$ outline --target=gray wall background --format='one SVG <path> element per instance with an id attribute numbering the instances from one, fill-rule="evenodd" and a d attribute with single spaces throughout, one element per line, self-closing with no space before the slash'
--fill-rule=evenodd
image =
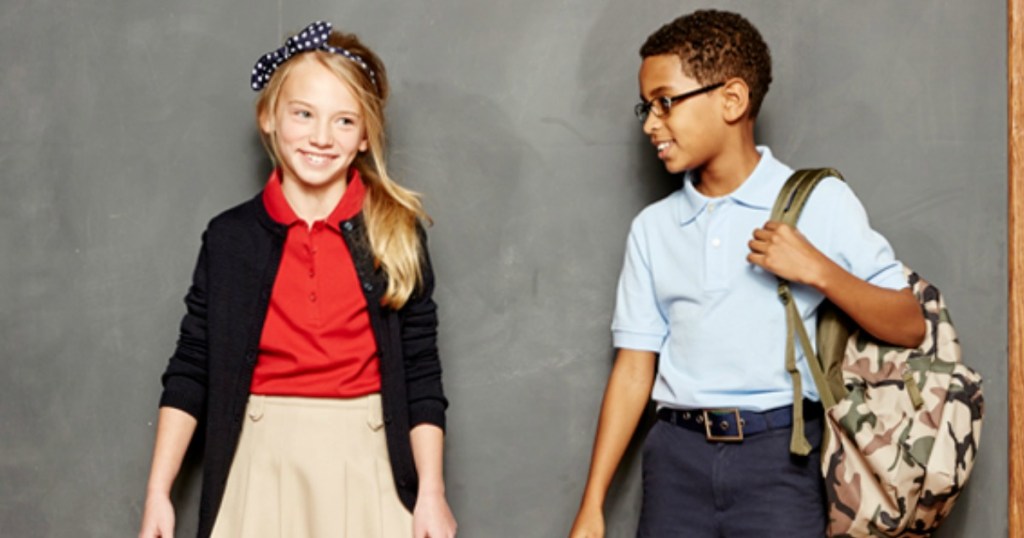
<path id="1" fill-rule="evenodd" d="M 691 1 L 562 0 L 295 1 L 3 0 L 0 14 L 0 536 L 129 536 L 138 530 L 154 430 L 160 374 L 172 349 L 200 234 L 210 216 L 258 191 L 269 166 L 256 136 L 247 76 L 255 59 L 311 20 L 323 17 L 360 34 L 384 58 L 395 83 L 389 114 L 393 174 L 422 193 L 436 222 L 430 237 L 439 279 L 446 384 L 451 400 L 446 476 L 452 505 L 466 537 L 556 537 L 566 534 L 582 491 L 601 397 L 612 359 L 608 327 L 628 223 L 642 207 L 676 188 L 679 180 L 665 175 L 633 116 L 639 44 L 663 22 L 702 5 Z M 941 537 L 1006 535 L 1006 193 L 1005 1 L 868 0 L 859 2 L 734 0 L 714 5 L 743 12 L 761 29 L 773 52 L 775 80 L 762 111 L 758 136 L 793 166 L 833 165 L 842 170 L 900 256 L 945 291 L 968 358 L 986 377 L 988 413 L 976 474 Z M 634 448 L 621 470 L 608 503 L 609 536 L 631 536 L 639 505 L 638 459 Z M 179 536 L 194 533 L 198 479 L 194 462 L 178 481 Z"/>

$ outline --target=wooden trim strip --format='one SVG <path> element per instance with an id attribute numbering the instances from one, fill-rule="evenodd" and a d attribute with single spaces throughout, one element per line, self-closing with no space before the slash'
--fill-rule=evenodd
<path id="1" fill-rule="evenodd" d="M 1024 422 L 1024 228 L 1024 142 L 1024 0 L 1007 0 L 1008 42 L 1008 209 L 1008 345 L 1009 441 L 1008 460 L 1009 468 L 1008 509 L 1010 538 L 1024 538 L 1024 430 L 1020 427 Z"/>

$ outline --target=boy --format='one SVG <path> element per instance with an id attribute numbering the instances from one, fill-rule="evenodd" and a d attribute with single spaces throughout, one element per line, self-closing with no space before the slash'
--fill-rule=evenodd
<path id="1" fill-rule="evenodd" d="M 649 37 L 641 49 L 639 120 L 669 173 L 685 172 L 683 188 L 647 208 L 632 222 L 612 326 L 617 356 L 604 397 L 587 485 L 571 534 L 572 538 L 599 537 L 605 533 L 602 507 L 610 481 L 649 398 L 656 400 L 659 419 L 648 435 L 643 450 L 643 497 L 638 537 L 819 537 L 825 533 L 825 511 L 818 452 L 822 410 L 805 361 L 800 357 L 807 437 L 814 448 L 808 458 L 789 455 L 793 388 L 784 367 L 785 315 L 776 293 L 777 276 L 792 281 L 797 304 L 810 331 L 821 299 L 830 299 L 875 337 L 901 346 L 917 346 L 924 337 L 924 319 L 887 241 L 869 227 L 863 207 L 844 183 L 832 177 L 821 183 L 808 201 L 797 229 L 767 221 L 775 197 L 792 171 L 754 141 L 754 122 L 771 80 L 770 54 L 758 31 L 743 16 L 719 11 L 698 11 L 667 24 Z"/>

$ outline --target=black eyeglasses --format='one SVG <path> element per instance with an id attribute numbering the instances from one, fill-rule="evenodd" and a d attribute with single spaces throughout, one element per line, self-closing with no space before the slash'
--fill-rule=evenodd
<path id="1" fill-rule="evenodd" d="M 642 102 L 636 105 L 634 109 L 635 115 L 642 123 L 647 121 L 649 114 L 653 113 L 655 117 L 665 117 L 670 113 L 672 106 L 676 103 L 692 97 L 712 91 L 725 85 L 723 81 L 674 96 L 666 96 L 656 97 L 647 102 Z"/>

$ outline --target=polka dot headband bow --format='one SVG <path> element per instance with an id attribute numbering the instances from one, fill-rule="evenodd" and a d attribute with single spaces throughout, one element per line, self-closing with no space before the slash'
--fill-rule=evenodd
<path id="1" fill-rule="evenodd" d="M 375 73 L 361 57 L 343 48 L 328 45 L 328 38 L 333 25 L 326 21 L 315 21 L 299 33 L 287 39 L 285 45 L 262 56 L 253 67 L 251 78 L 251 88 L 255 91 L 259 91 L 270 81 L 271 77 L 278 67 L 292 57 L 303 52 L 315 50 L 322 50 L 341 55 L 358 65 L 369 77 L 376 88 Z"/>

